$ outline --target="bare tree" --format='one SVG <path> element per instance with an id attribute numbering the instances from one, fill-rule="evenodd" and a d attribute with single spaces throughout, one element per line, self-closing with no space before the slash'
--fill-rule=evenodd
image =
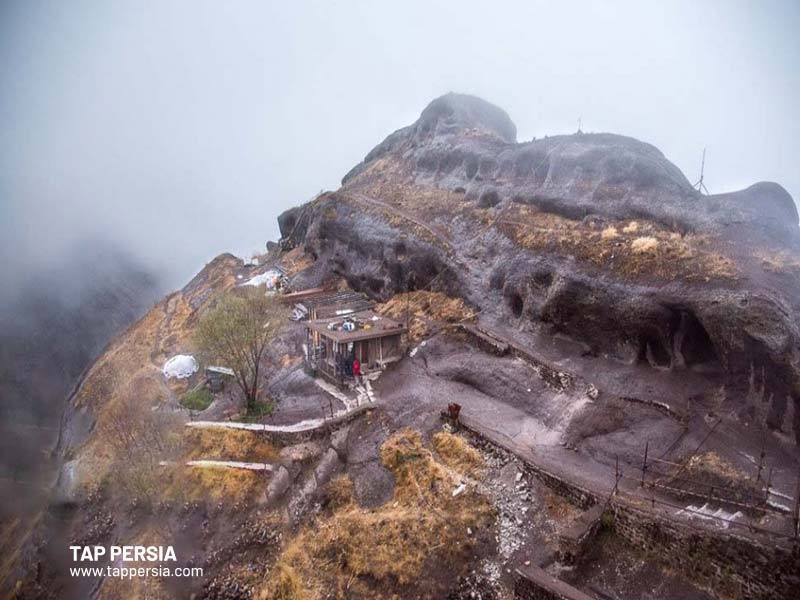
<path id="1" fill-rule="evenodd" d="M 101 438 L 108 446 L 114 459 L 111 475 L 117 485 L 128 495 L 143 500 L 152 501 L 159 488 L 160 475 L 159 462 L 177 451 L 180 427 L 179 419 L 173 414 L 152 410 L 151 404 L 134 395 L 130 394 L 122 397 L 118 402 L 107 409 L 100 423 L 99 429 Z"/>
<path id="2" fill-rule="evenodd" d="M 268 344 L 285 321 L 286 313 L 276 296 L 264 294 L 263 288 L 257 288 L 235 293 L 227 293 L 220 298 L 212 309 L 202 316 L 195 335 L 195 340 L 202 354 L 211 360 L 218 361 L 233 370 L 236 382 L 245 397 L 249 410 L 255 408 L 260 395 L 260 376 L 261 362 Z"/>

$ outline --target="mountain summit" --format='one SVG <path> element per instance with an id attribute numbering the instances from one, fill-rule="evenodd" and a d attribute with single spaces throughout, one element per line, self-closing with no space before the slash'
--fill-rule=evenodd
<path id="1" fill-rule="evenodd" d="M 388 136 L 345 176 L 341 189 L 280 215 L 281 233 L 290 244 L 302 245 L 318 259 L 307 275 L 309 285 L 330 271 L 344 276 L 353 287 L 383 300 L 398 292 L 429 287 L 463 297 L 480 309 L 483 318 L 518 329 L 571 339 L 589 353 L 672 373 L 677 382 L 686 369 L 719 377 L 727 401 L 776 429 L 789 428 L 800 434 L 800 410 L 794 411 L 794 424 L 784 423 L 788 404 L 800 399 L 800 333 L 796 319 L 800 276 L 798 213 L 791 196 L 777 183 L 761 182 L 733 194 L 703 195 L 693 188 L 682 172 L 653 145 L 610 133 L 579 133 L 517 143 L 515 126 L 503 110 L 474 96 L 447 94 L 428 104 L 416 122 Z"/>

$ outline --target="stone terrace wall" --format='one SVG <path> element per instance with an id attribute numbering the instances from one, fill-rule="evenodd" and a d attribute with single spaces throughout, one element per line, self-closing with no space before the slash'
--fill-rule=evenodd
<path id="1" fill-rule="evenodd" d="M 592 600 L 591 597 L 564 582 L 553 577 L 538 567 L 529 566 L 521 569 L 517 569 L 515 574 L 516 578 L 514 589 L 515 597 L 519 600 Z"/>
<path id="2" fill-rule="evenodd" d="M 588 489 L 566 479 L 532 462 L 524 457 L 515 454 L 521 461 L 526 473 L 540 480 L 547 486 L 576 506 L 584 510 L 588 509 L 598 503 L 599 499 L 597 495 Z M 474 422 L 468 417 L 462 416 L 457 426 L 471 435 L 478 444 L 487 444 L 496 450 L 498 449 L 502 452 L 514 453 L 510 450 L 497 444 L 482 429 L 479 424 Z"/>
<path id="3" fill-rule="evenodd" d="M 614 531 L 635 548 L 653 555 L 655 559 L 673 567 L 701 585 L 713 590 L 715 595 L 754 600 L 784 600 L 800 598 L 800 544 L 778 538 L 761 541 L 722 530 L 718 531 L 662 517 L 634 506 L 622 496 L 613 496 L 606 509 L 612 517 Z M 561 475 L 544 469 L 493 439 L 492 435 L 470 420 L 463 420 L 458 424 L 482 444 L 487 444 L 501 451 L 514 453 L 522 462 L 530 474 L 578 507 L 585 509 L 607 501 L 603 495 L 577 485 Z M 522 598 L 549 598 L 558 596 L 518 596 Z"/>
<path id="4" fill-rule="evenodd" d="M 715 595 L 739 597 L 750 599 L 787 599 L 800 597 L 800 546 L 762 543 L 727 532 L 715 532 L 672 521 L 632 507 L 614 500 L 609 508 L 614 517 L 613 530 L 630 544 L 655 556 L 699 583 L 714 590 Z"/>

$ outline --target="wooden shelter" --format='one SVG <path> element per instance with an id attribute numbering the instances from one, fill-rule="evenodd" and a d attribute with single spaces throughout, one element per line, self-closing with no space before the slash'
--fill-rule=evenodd
<path id="1" fill-rule="evenodd" d="M 310 290 L 283 295 L 282 301 L 293 305 L 296 320 L 313 320 L 338 316 L 342 316 L 373 308 L 374 304 L 363 294 L 351 291 L 334 291 L 317 288 Z"/>
<path id="2" fill-rule="evenodd" d="M 389 364 L 402 358 L 404 351 L 402 336 L 408 331 L 403 324 L 369 310 L 364 310 L 342 316 L 335 316 L 307 321 L 306 325 L 307 333 L 307 340 L 305 356 L 308 367 L 338 383 L 353 377 L 353 362 L 356 358 L 360 364 L 360 372 L 364 374 L 385 368 Z"/>
<path id="3" fill-rule="evenodd" d="M 223 390 L 228 379 L 232 380 L 235 378 L 235 374 L 233 370 L 227 367 L 217 366 L 208 366 L 205 370 L 205 384 L 208 389 L 214 393 L 217 393 Z"/>

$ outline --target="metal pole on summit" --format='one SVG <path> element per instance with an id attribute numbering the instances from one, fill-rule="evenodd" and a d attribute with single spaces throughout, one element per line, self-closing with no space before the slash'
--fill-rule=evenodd
<path id="1" fill-rule="evenodd" d="M 698 181 L 693 185 L 701 194 L 704 193 L 707 195 L 709 194 L 708 190 L 704 183 L 704 168 L 706 152 L 706 148 L 704 147 L 702 155 L 701 168 L 700 176 Z"/>

